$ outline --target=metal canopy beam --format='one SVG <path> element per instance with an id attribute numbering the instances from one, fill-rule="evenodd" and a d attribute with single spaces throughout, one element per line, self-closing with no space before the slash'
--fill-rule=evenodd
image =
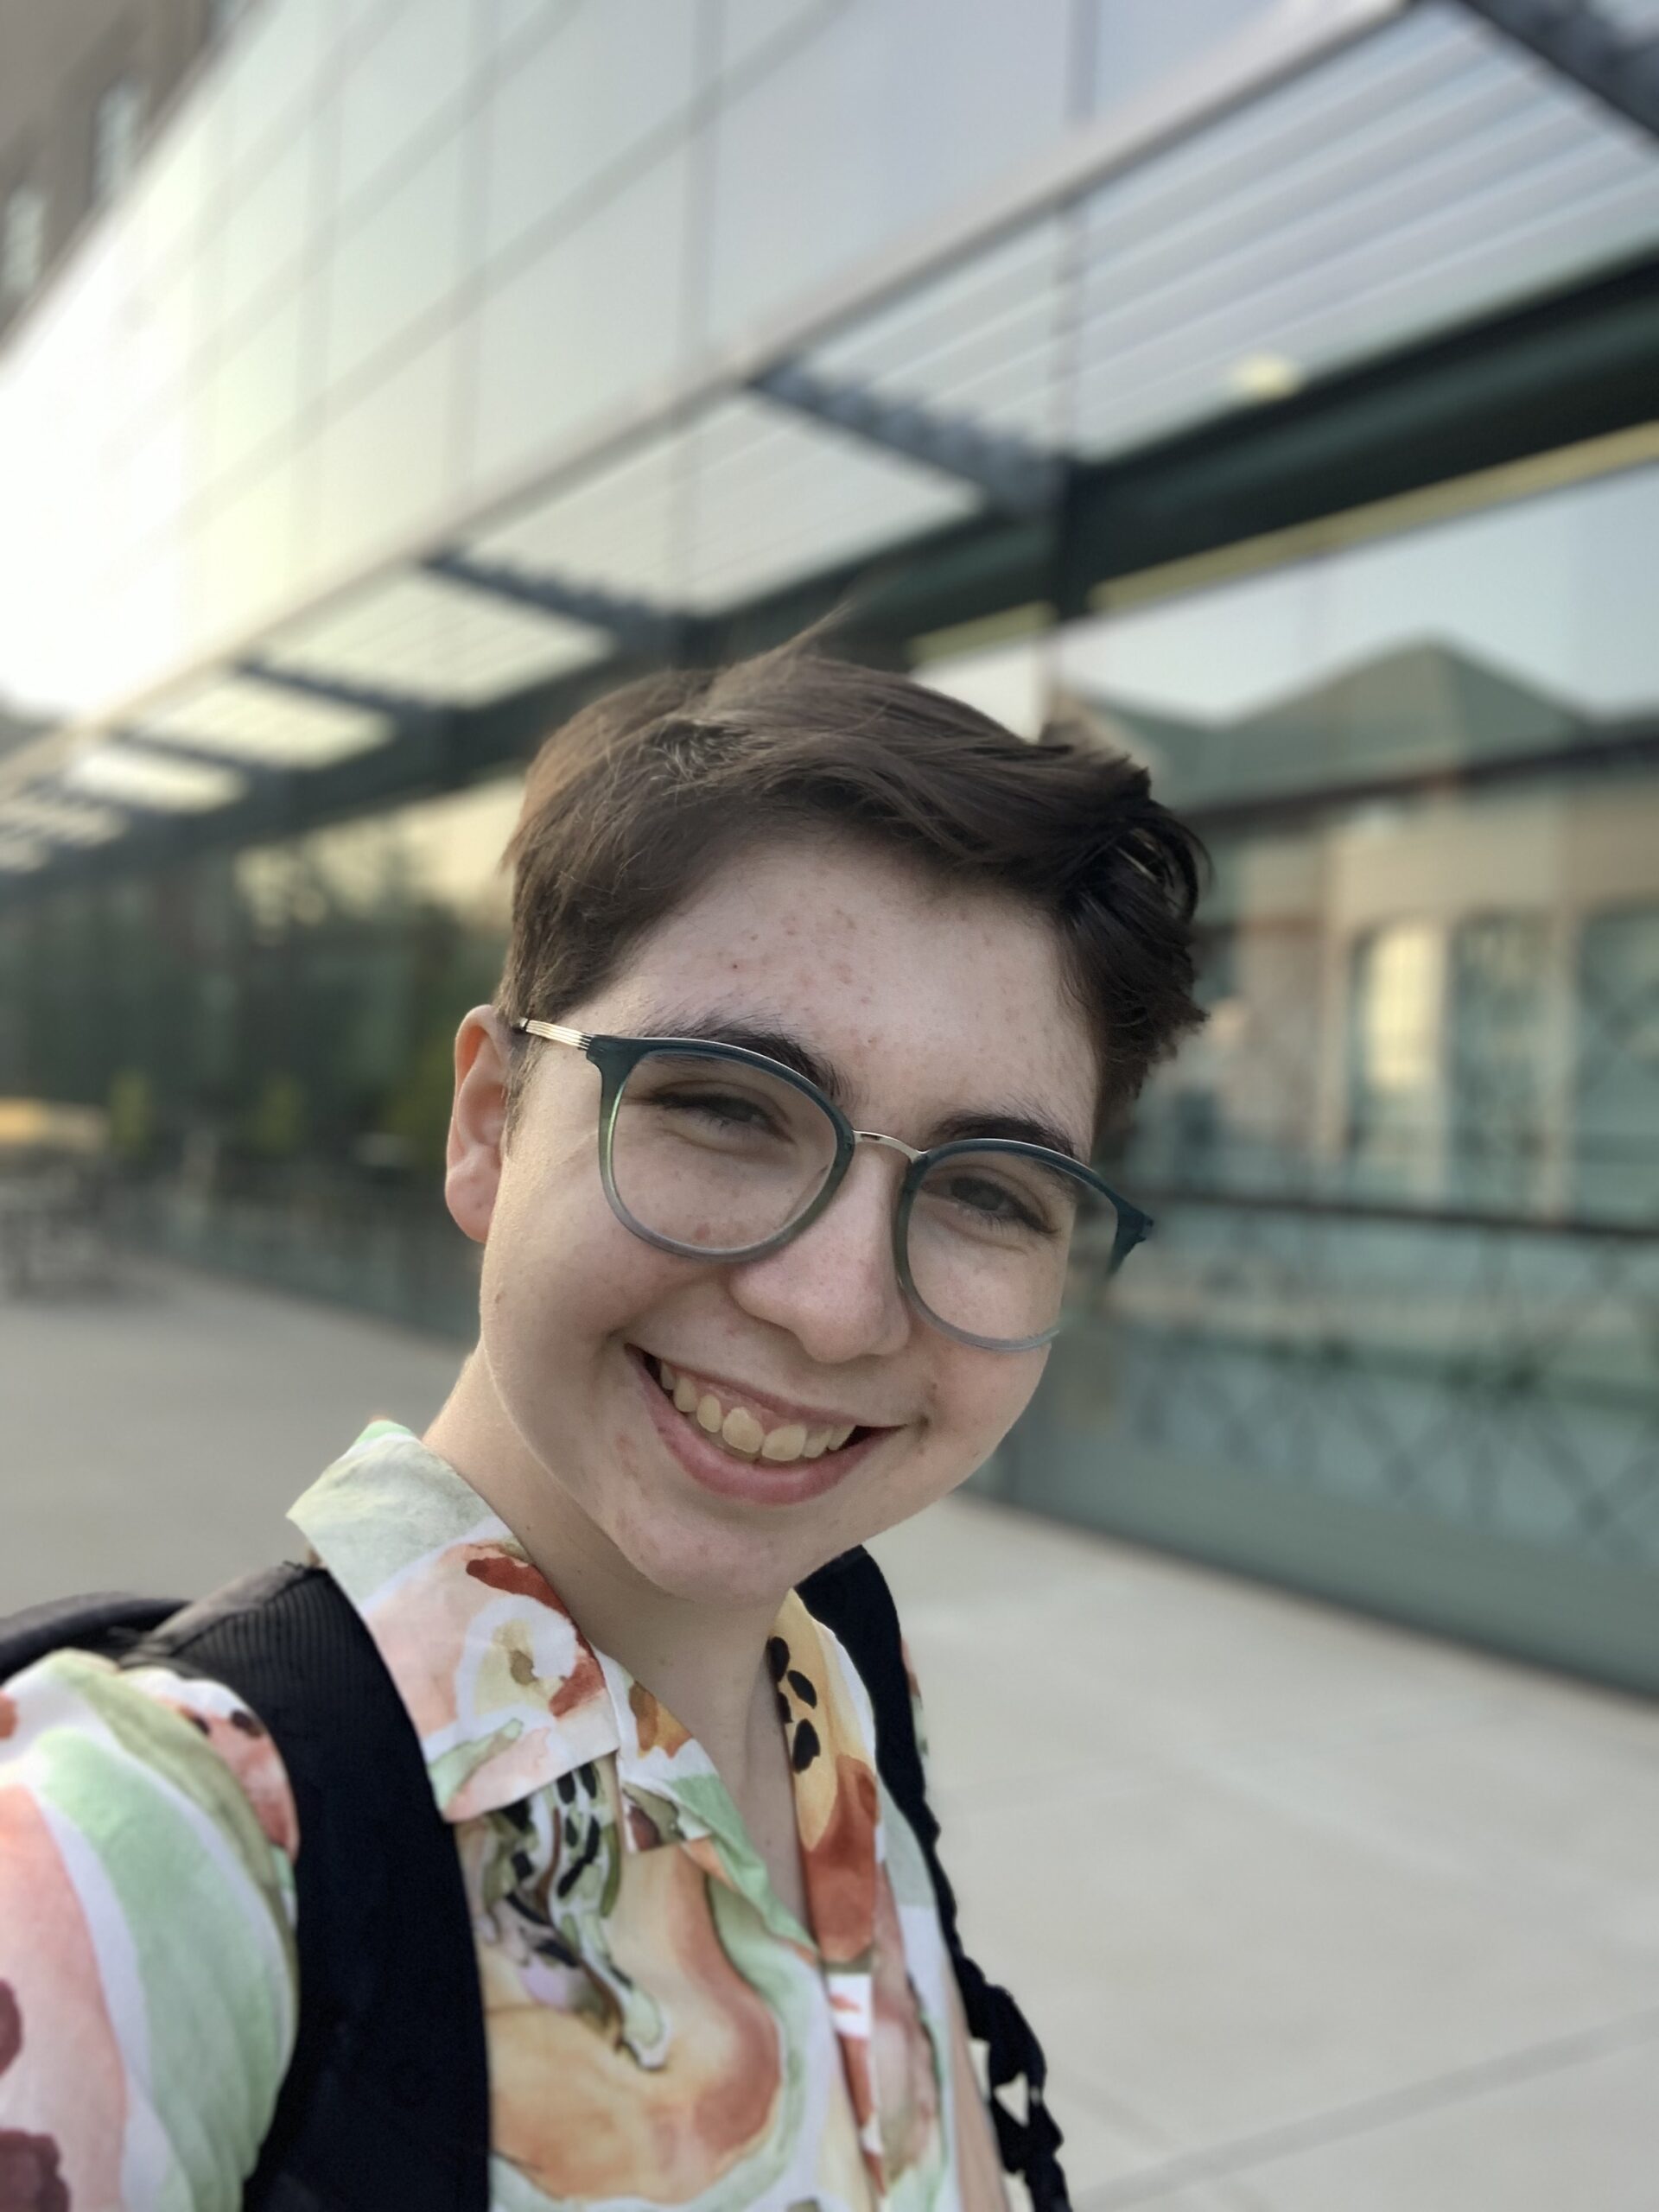
<path id="1" fill-rule="evenodd" d="M 232 774 L 243 779 L 249 787 L 269 791 L 290 783 L 293 772 L 276 764 L 243 756 L 160 732 L 124 728 L 115 734 L 112 741 L 120 750 L 154 755 L 160 762 L 174 761 Z M 130 803 L 125 798 L 110 803 L 124 811 Z"/>
<path id="2" fill-rule="evenodd" d="M 308 669 L 283 665 L 257 657 L 236 662 L 232 671 L 234 676 L 328 704 L 382 716 L 398 723 L 429 722 L 445 712 L 442 703 L 411 694 L 402 694 Z"/>
<path id="3" fill-rule="evenodd" d="M 466 551 L 449 550 L 429 556 L 419 564 L 424 571 L 447 582 L 607 632 L 622 649 L 658 658 L 672 650 L 681 627 L 680 619 L 644 601 L 594 588 L 575 585 L 542 572 L 529 572 L 510 563 L 484 560 Z"/>
<path id="4" fill-rule="evenodd" d="M 1062 499 L 1065 470 L 1061 461 L 1020 438 L 923 404 L 892 400 L 849 378 L 825 377 L 791 361 L 764 372 L 753 380 L 751 389 L 792 410 L 834 425 L 895 454 L 944 472 L 976 487 L 999 512 L 1021 519 L 1052 512 Z"/>
<path id="5" fill-rule="evenodd" d="M 1077 471 L 1063 518 L 1018 521 L 988 512 L 949 525 L 873 562 L 862 556 L 700 624 L 694 658 L 710 664 L 779 643 L 846 601 L 853 610 L 841 633 L 848 651 L 902 665 L 910 639 L 1038 601 L 1067 620 L 1086 611 L 1095 585 L 1388 497 L 1650 422 L 1659 377 L 1659 257 L 1620 275 L 1320 384 L 1268 409 L 1235 415 L 1155 448 Z M 621 653 L 485 705 L 401 724 L 385 744 L 289 778 L 287 792 L 257 791 L 208 813 L 143 821 L 127 838 L 54 856 L 48 869 L 0 880 L 0 906 L 26 902 L 62 885 L 173 864 L 190 853 L 289 835 L 471 782 L 523 762 L 542 736 L 590 699 L 659 663 Z"/>
<path id="6" fill-rule="evenodd" d="M 1586 0 L 1461 0 L 1466 9 L 1651 135 L 1659 137 L 1659 35 L 1631 36 Z"/>
<path id="7" fill-rule="evenodd" d="M 676 385 L 621 402 L 603 419 L 552 445 L 533 467 L 459 514 L 441 533 L 451 543 L 485 530 L 505 511 L 580 481 L 715 404 L 753 387 L 756 378 L 930 280 L 939 278 L 1199 131 L 1214 120 L 1319 67 L 1403 15 L 1413 0 L 1321 0 L 1318 8 L 1268 7 L 1235 35 L 1208 49 L 1188 67 L 1113 110 L 1095 124 L 1070 132 L 1027 172 L 835 279 L 805 302 L 709 356 Z M 40 779 L 98 725 L 62 723 L 0 761 L 0 794 Z M 219 671 L 217 663 L 201 663 L 174 671 L 178 683 Z M 405 546 L 401 564 L 415 563 L 431 549 L 429 537 Z M 309 602 L 270 616 L 274 627 L 314 611 Z M 125 718 L 139 709 L 131 700 L 114 711 Z M 389 556 L 381 573 L 400 565 Z"/>

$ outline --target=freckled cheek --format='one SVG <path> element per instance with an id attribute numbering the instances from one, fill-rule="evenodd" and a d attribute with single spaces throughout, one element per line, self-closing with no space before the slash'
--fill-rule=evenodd
<path id="1" fill-rule="evenodd" d="M 949 1487 L 987 1459 L 1027 1406 L 1046 1363 L 1047 1351 L 1021 1355 L 986 1354 L 963 1348 L 963 1356 L 938 1373 L 928 1405 L 922 1457 L 927 1488 Z"/>

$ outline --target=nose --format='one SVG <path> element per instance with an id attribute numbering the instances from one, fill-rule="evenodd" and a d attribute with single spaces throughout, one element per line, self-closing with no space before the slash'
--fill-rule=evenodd
<path id="1" fill-rule="evenodd" d="M 733 1267 L 729 1279 L 732 1293 L 746 1313 L 790 1331 L 810 1358 L 827 1366 L 901 1350 L 917 1325 L 899 1281 L 893 1251 L 893 1223 L 905 1161 L 861 1146 L 832 1200 L 817 1220 L 779 1249 Z"/>

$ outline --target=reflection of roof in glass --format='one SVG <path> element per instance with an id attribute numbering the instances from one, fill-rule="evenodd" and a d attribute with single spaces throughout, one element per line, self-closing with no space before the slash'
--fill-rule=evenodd
<path id="1" fill-rule="evenodd" d="M 1093 456 L 1120 450 L 1241 404 L 1237 365 L 1266 355 L 1315 376 L 1541 290 L 1659 240 L 1659 171 L 1640 132 L 1459 8 L 1432 0 L 1393 25 L 1111 179 L 1080 201 L 1074 232 L 1050 218 L 857 322 L 808 355 L 809 365 Z M 1067 307 L 1067 266 L 1077 269 L 1077 296 Z"/>
<path id="2" fill-rule="evenodd" d="M 976 493 L 940 470 L 879 449 L 843 430 L 810 422 L 760 397 L 743 395 L 718 403 L 683 429 L 653 441 L 620 461 L 537 503 L 467 543 L 467 553 L 548 573 L 559 580 L 702 613 L 721 609 L 955 519 L 980 505 Z"/>
<path id="3" fill-rule="evenodd" d="M 0 799 L 29 789 L 34 817 L 0 813 L 0 847 L 12 857 L 88 839 L 85 824 L 47 818 L 53 784 L 142 810 L 207 809 L 242 795 L 263 769 L 317 771 L 397 737 L 403 709 L 478 709 L 613 656 L 658 651 L 665 617 L 722 615 L 971 517 L 1064 513 L 1055 451 L 1084 468 L 1587 276 L 1659 244 L 1659 162 L 1638 130 L 1455 0 L 1282 0 L 1248 15 L 1237 39 L 1193 41 L 1191 68 L 1068 132 L 1050 159 L 929 231 L 901 234 L 767 329 L 619 400 L 604 428 L 501 483 L 429 543 L 411 524 L 404 564 L 271 632 L 244 621 L 245 653 L 133 721 L 132 735 L 178 745 L 175 757 L 104 736 L 117 708 L 10 755 L 0 724 Z M 1363 664 L 1255 731 L 1253 756 L 1292 755 L 1337 717 L 1361 753 L 1399 716 L 1467 739 L 1483 725 L 1494 674 L 1430 646 L 1385 654 L 1357 635 L 1338 647 Z M 1633 36 L 1659 29 L 1659 0 L 1602 0 L 1606 18 Z M 157 221 L 175 152 L 159 151 L 146 222 Z M 1505 728 L 1529 728 L 1535 697 L 1511 689 Z"/>
<path id="4" fill-rule="evenodd" d="M 1211 804 L 1334 787 L 1380 777 L 1404 776 L 1594 740 L 1595 725 L 1521 679 L 1430 639 L 1389 652 L 1245 716 L 1209 725 L 1179 721 L 1097 693 L 1079 699 L 1102 734 L 1155 766 L 1163 796 L 1178 805 Z"/>

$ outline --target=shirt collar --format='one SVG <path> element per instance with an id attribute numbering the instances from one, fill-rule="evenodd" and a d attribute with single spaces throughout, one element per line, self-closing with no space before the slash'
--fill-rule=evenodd
<path id="1" fill-rule="evenodd" d="M 510 1529 L 456 1470 L 397 1422 L 374 1421 L 295 1503 L 289 1515 L 367 1627 L 419 1736 L 435 1801 L 446 1821 L 458 1823 L 498 1809 L 612 1754 L 625 1808 L 625 1848 L 708 1838 L 728 1872 L 748 1859 L 735 1809 L 704 1750 L 627 1669 L 593 1647 Z M 792 1764 L 805 1873 L 817 1937 L 830 1959 L 852 1960 L 871 1936 L 878 1823 L 874 1718 L 864 1687 L 836 1637 L 790 1592 L 767 1647 Z"/>
<path id="2" fill-rule="evenodd" d="M 368 1629 L 418 1734 L 437 1805 L 446 1819 L 455 1823 L 503 1807 L 618 1749 L 622 1739 L 613 1683 L 602 1662 L 511 1531 L 456 1471 L 399 1423 L 375 1421 L 296 1502 L 289 1516 L 340 1585 Z M 612 1669 L 625 1700 L 629 1686 L 623 1669 Z"/>

